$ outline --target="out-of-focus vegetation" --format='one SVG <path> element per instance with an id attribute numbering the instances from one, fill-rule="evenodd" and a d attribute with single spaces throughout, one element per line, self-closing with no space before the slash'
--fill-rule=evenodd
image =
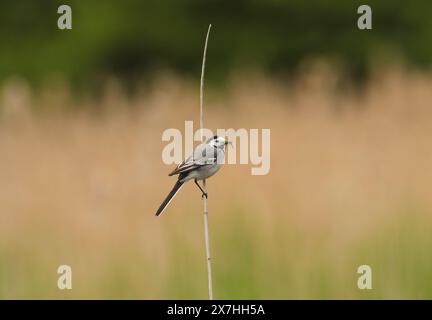
<path id="1" fill-rule="evenodd" d="M 420 66 L 429 66 L 432 60 L 432 2 L 428 0 L 407 1 L 399 0 L 390 1 L 374 0 L 366 1 L 373 8 L 373 31 L 361 31 L 357 29 L 357 9 L 364 1 L 329 0 L 251 1 L 211 0 L 207 1 L 195 0 L 142 0 L 66 1 L 73 8 L 73 31 L 62 31 L 57 28 L 57 7 L 66 2 L 54 0 L 38 1 L 20 0 L 0 2 L 0 80 L 13 75 L 20 75 L 36 83 L 49 77 L 59 75 L 73 80 L 75 84 L 82 86 L 98 83 L 100 77 L 108 74 L 134 80 L 162 67 L 198 77 L 204 37 L 209 22 L 215 26 L 211 37 L 208 64 L 208 80 L 221 79 L 232 71 L 255 69 L 263 70 L 276 74 L 286 74 L 305 59 L 318 56 L 336 60 L 354 75 L 364 75 L 371 60 L 378 55 L 384 59 L 397 57 L 405 60 L 409 64 Z"/>
<path id="2" fill-rule="evenodd" d="M 257 77 L 241 77 L 230 82 L 229 91 L 221 95 L 211 90 L 207 93 L 206 122 L 209 128 L 271 128 L 271 170 L 268 176 L 250 176 L 250 165 L 226 165 L 208 183 L 215 298 L 432 298 L 432 128 L 431 124 L 432 75 L 397 71 L 377 73 L 361 94 L 353 89 L 341 93 L 335 90 L 336 77 L 325 68 L 305 74 L 290 85 Z M 201 195 L 193 184 L 187 184 L 160 218 L 153 214 L 176 180 L 166 175 L 172 168 L 161 162 L 161 133 L 168 127 L 182 128 L 185 120 L 198 120 L 197 88 L 181 79 L 165 77 L 154 82 L 148 95 L 129 97 L 112 81 L 100 101 L 71 99 L 66 88 L 31 95 L 22 83 L 9 83 L 2 91 L 3 115 L 0 119 L 0 298 L 207 298 Z M 64 292 L 57 289 L 57 266 L 69 264 L 73 271 L 73 290 Z M 373 271 L 373 290 L 363 292 L 357 288 L 358 265 L 369 264 Z M 51 112 L 31 112 L 35 109 Z"/>

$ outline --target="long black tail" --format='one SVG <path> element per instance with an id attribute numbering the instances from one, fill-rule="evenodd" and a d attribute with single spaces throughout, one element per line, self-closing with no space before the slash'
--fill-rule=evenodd
<path id="1" fill-rule="evenodd" d="M 156 216 L 159 216 L 165 209 L 168 206 L 172 199 L 180 189 L 182 186 L 184 182 L 182 182 L 179 180 L 178 180 L 171 191 L 170 192 L 159 208 L 156 213 Z"/>

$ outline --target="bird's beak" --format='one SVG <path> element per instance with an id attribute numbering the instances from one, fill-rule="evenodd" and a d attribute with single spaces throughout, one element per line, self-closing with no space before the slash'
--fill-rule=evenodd
<path id="1" fill-rule="evenodd" d="M 227 141 L 226 140 L 225 145 L 229 145 L 233 146 L 232 142 L 231 141 Z"/>

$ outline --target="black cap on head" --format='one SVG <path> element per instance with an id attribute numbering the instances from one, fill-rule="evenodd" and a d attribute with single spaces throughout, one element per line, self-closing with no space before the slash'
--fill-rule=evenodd
<path id="1" fill-rule="evenodd" d="M 207 142 L 208 143 L 213 140 L 217 139 L 218 137 L 219 136 L 215 135 L 214 136 L 208 139 Z"/>

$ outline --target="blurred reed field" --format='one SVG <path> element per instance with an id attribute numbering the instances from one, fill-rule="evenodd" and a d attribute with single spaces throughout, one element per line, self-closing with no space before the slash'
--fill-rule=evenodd
<path id="1" fill-rule="evenodd" d="M 271 172 L 265 176 L 251 176 L 250 165 L 227 165 L 208 182 L 210 224 L 215 298 L 221 299 L 368 298 L 432 298 L 432 108 L 432 74 L 406 71 L 403 67 L 377 70 L 362 89 L 355 89 L 323 64 L 303 72 L 289 82 L 271 80 L 258 74 L 233 76 L 225 92 L 210 88 L 206 93 L 205 120 L 207 128 L 271 128 Z M 47 86 L 35 93 L 21 80 L 11 79 L 1 87 L 0 126 L 0 298 L 83 298 L 204 299 L 208 296 L 201 197 L 193 184 L 187 184 L 160 218 L 154 216 L 155 211 L 176 180 L 166 175 L 174 168 L 163 164 L 161 134 L 167 128 L 184 129 L 184 120 L 194 120 L 198 129 L 199 93 L 198 83 L 169 75 L 162 75 L 133 95 L 126 94 L 117 80 L 109 80 L 100 99 L 73 96 L 66 85 Z M 63 264 L 71 265 L 73 273 L 73 290 L 57 289 L 57 267 Z M 373 290 L 357 289 L 357 267 L 370 264 L 373 272 Z"/>

